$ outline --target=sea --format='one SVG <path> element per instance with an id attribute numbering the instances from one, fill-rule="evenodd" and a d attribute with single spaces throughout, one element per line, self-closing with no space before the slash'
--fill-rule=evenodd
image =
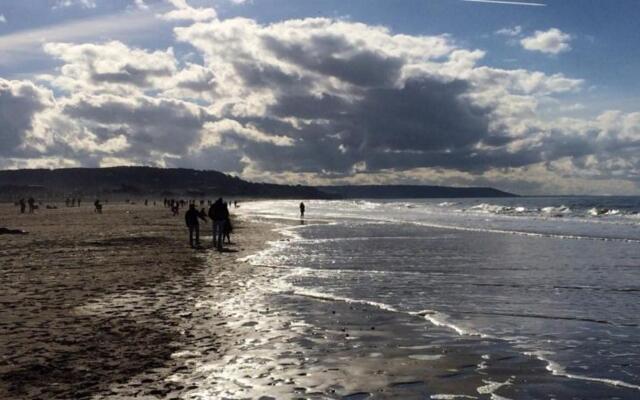
<path id="1" fill-rule="evenodd" d="M 424 317 L 424 323 L 444 328 L 452 335 L 487 338 L 502 341 L 523 355 L 544 362 L 549 373 L 572 381 L 596 383 L 613 388 L 626 388 L 633 398 L 640 398 L 640 197 L 518 197 L 482 199 L 322 200 L 304 201 L 307 210 L 303 219 L 299 214 L 299 200 L 256 201 L 242 203 L 238 212 L 242 217 L 287 221 L 280 229 L 287 239 L 273 241 L 267 249 L 246 259 L 254 265 L 274 269 L 271 288 L 322 299 L 364 304 L 388 311 Z"/>

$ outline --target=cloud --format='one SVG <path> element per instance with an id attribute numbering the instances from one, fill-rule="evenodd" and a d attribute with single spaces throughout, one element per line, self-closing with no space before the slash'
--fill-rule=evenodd
<path id="1" fill-rule="evenodd" d="M 194 8 L 189 5 L 186 0 L 168 0 L 175 8 L 175 9 L 166 13 L 158 15 L 159 18 L 171 21 L 183 20 L 190 21 L 205 21 L 214 20 L 218 17 L 214 8 Z"/>
<path id="2" fill-rule="evenodd" d="M 0 23 L 6 23 L 7 21 L 6 17 L 2 14 L 0 14 Z"/>
<path id="3" fill-rule="evenodd" d="M 95 8 L 96 4 L 95 0 L 58 0 L 54 6 L 54 9 L 59 8 L 65 8 L 77 6 L 84 8 Z"/>
<path id="4" fill-rule="evenodd" d="M 149 7 L 145 2 L 145 0 L 134 0 L 134 4 L 138 9 L 145 10 L 149 9 Z"/>
<path id="5" fill-rule="evenodd" d="M 523 38 L 520 42 L 524 49 L 532 51 L 536 51 L 549 54 L 557 54 L 569 51 L 571 50 L 570 41 L 572 40 L 572 36 L 563 32 L 556 28 L 552 28 L 547 31 L 536 31 L 533 35 Z"/>
<path id="6" fill-rule="evenodd" d="M 512 37 L 519 36 L 522 32 L 522 26 L 518 25 L 513 27 L 508 27 L 500 29 L 495 32 L 498 35 L 500 35 Z"/>
<path id="7" fill-rule="evenodd" d="M 534 118 L 539 98 L 555 94 L 579 90 L 583 82 L 559 74 L 553 75 L 523 70 L 507 70 L 475 66 L 485 53 L 460 49 L 446 37 L 418 37 L 393 34 L 384 28 L 355 23 L 317 18 L 292 21 L 263 26 L 247 19 L 235 19 L 175 29 L 178 39 L 191 44 L 203 52 L 206 66 L 213 75 L 207 81 L 215 81 L 217 97 L 210 106 L 213 113 L 248 123 L 265 132 L 277 132 L 291 139 L 292 146 L 277 147 L 267 141 L 235 140 L 255 169 L 302 173 L 323 171 L 334 174 L 348 174 L 357 169 L 371 172 L 388 168 L 442 167 L 478 171 L 513 164 L 520 165 L 539 160 L 532 151 L 511 152 L 507 146 L 531 129 L 531 125 L 522 122 L 523 118 Z"/>
<path id="8" fill-rule="evenodd" d="M 11 81 L 0 78 L 0 156 L 14 156 L 21 153 L 26 143 L 27 136 L 33 128 L 34 118 L 38 113 L 53 104 L 53 97 L 50 91 L 38 87 L 32 83 L 27 81 Z"/>
<path id="9" fill-rule="evenodd" d="M 106 141 L 123 135 L 127 140 L 126 152 L 122 152 L 120 156 L 132 156 L 136 158 L 149 159 L 154 153 L 162 157 L 183 155 L 198 140 L 206 115 L 201 108 L 193 104 L 169 99 L 158 99 L 145 96 L 125 97 L 114 95 L 80 95 L 71 98 L 62 103 L 61 111 L 72 120 L 78 120 L 98 137 Z"/>
<path id="10" fill-rule="evenodd" d="M 142 49 L 130 48 L 117 40 L 101 44 L 48 43 L 44 47 L 45 52 L 65 63 L 58 75 L 50 78 L 53 85 L 68 92 L 93 90 L 117 92 L 124 92 L 161 85 L 164 79 L 173 76 L 177 69 L 177 62 L 171 49 L 164 51 L 147 51 Z"/>
<path id="11" fill-rule="evenodd" d="M 22 31 L 0 36 L 0 52 L 7 56 L 0 58 L 0 65 L 9 65 L 25 61 L 41 55 L 44 43 L 51 42 L 74 41 L 72 42 L 91 41 L 103 36 L 115 38 L 119 37 L 129 39 L 137 33 L 148 30 L 161 23 L 158 19 L 148 13 L 141 11 L 134 11 L 80 20 L 76 20 L 46 27 Z"/>

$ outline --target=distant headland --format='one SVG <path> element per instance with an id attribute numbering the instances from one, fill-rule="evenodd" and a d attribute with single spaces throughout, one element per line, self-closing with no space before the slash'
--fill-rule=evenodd
<path id="1" fill-rule="evenodd" d="M 412 185 L 375 185 L 319 186 L 287 185 L 251 182 L 216 171 L 173 168 L 134 167 L 111 167 L 103 168 L 25 169 L 0 171 L 0 201 L 12 201 L 20 197 L 32 196 L 44 199 L 52 199 L 73 196 L 120 198 L 149 197 L 209 197 L 214 196 L 268 198 L 294 198 L 317 199 L 354 198 L 423 198 L 456 197 L 513 197 L 517 195 L 486 187 L 455 187 Z"/>

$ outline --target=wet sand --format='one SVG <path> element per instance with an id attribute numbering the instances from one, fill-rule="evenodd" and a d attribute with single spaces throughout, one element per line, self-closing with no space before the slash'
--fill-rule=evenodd
<path id="1" fill-rule="evenodd" d="M 564 398 L 580 393 L 587 398 L 633 398 L 635 391 L 551 375 L 543 362 L 527 355 L 499 340 L 461 335 L 428 322 L 423 316 L 393 312 L 369 305 L 311 296 L 277 287 L 277 271 L 248 264 L 241 259 L 266 247 L 268 241 L 288 240 L 273 230 L 274 222 L 237 220 L 229 251 L 220 253 L 208 249 L 190 250 L 182 216 L 173 218 L 164 207 L 122 204 L 105 206 L 103 215 L 94 214 L 90 207 L 43 210 L 34 215 L 18 215 L 15 206 L 0 205 L 0 226 L 28 230 L 28 235 L 0 235 L 0 307 L 0 399 L 247 399 L 366 399 L 433 399 Z M 210 245 L 207 226 L 203 243 Z"/>

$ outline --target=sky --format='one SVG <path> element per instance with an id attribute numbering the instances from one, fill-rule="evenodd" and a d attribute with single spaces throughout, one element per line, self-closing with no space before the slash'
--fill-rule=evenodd
<path id="1" fill-rule="evenodd" d="M 640 31 L 637 27 L 640 0 L 177 0 L 0 0 L 0 169 L 140 165 L 218 170 L 250 180 L 294 184 L 430 184 L 464 186 L 490 186 L 522 194 L 613 194 L 636 195 L 640 193 Z"/>

